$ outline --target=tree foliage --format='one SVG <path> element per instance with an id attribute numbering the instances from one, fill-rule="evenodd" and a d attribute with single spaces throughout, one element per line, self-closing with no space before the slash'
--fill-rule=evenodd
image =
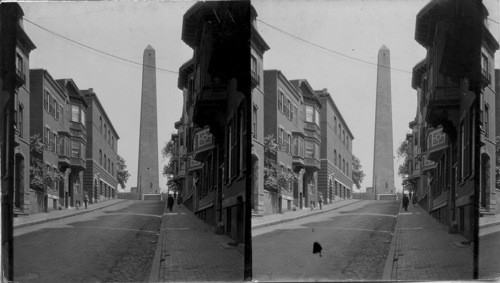
<path id="1" fill-rule="evenodd" d="M 411 144 L 408 140 L 404 140 L 399 146 L 397 151 L 398 157 L 403 159 L 403 161 L 399 166 L 398 171 L 398 175 L 403 178 L 402 184 L 403 188 L 407 190 L 412 190 L 413 187 L 408 178 L 412 172 L 409 172 L 410 168 L 409 169 L 410 157 L 412 153 Z"/>
<path id="2" fill-rule="evenodd" d="M 43 152 L 50 150 L 48 146 L 42 142 L 38 134 L 30 137 L 30 187 L 36 190 L 40 190 L 44 192 L 51 191 L 55 191 L 55 183 L 65 177 L 57 168 L 53 168 L 43 163 Z"/>
<path id="3" fill-rule="evenodd" d="M 117 155 L 117 176 L 118 182 L 122 188 L 123 189 L 124 189 L 127 181 L 130 176 L 129 171 L 128 173 L 127 167 L 125 163 L 125 160 L 119 155 Z"/>
<path id="4" fill-rule="evenodd" d="M 175 145 L 173 141 L 169 140 L 165 145 L 163 149 L 162 148 L 162 153 L 163 157 L 168 159 L 167 163 L 164 165 L 162 173 L 163 175 L 164 176 L 168 178 L 167 183 L 167 187 L 171 190 L 175 192 L 179 192 L 181 185 L 178 181 L 173 179 L 174 171 L 174 165 L 176 161 L 174 157 L 175 149 Z"/>
<path id="5" fill-rule="evenodd" d="M 365 176 L 366 176 L 362 169 L 359 158 L 355 157 L 357 156 L 352 155 L 352 167 L 353 165 L 352 174 L 352 179 L 358 190 L 360 189 L 362 183 Z"/>
<path id="6" fill-rule="evenodd" d="M 278 191 L 278 190 L 283 189 L 291 192 L 292 187 L 287 185 L 290 184 L 288 183 L 297 181 L 297 177 L 295 173 L 288 169 L 278 165 L 276 161 L 277 159 L 277 153 L 281 150 L 279 146 L 276 142 L 274 137 L 272 134 L 264 138 L 264 184 L 266 189 Z"/>

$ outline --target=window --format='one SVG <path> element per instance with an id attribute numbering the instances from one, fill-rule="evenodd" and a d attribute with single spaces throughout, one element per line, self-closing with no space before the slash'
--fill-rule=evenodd
<path id="1" fill-rule="evenodd" d="M 278 139 L 278 145 L 280 150 L 282 150 L 283 144 L 283 134 L 284 130 L 281 128 L 279 128 Z"/>
<path id="2" fill-rule="evenodd" d="M 342 141 L 344 144 L 345 145 L 346 138 L 345 131 L 343 131 L 342 140 Z"/>
<path id="3" fill-rule="evenodd" d="M 349 164 L 350 163 L 346 162 L 346 175 L 349 175 Z"/>
<path id="4" fill-rule="evenodd" d="M 52 138 L 51 143 L 52 151 L 55 153 L 57 153 L 57 147 L 58 149 L 57 142 L 58 138 L 56 133 L 54 131 L 53 134 L 53 140 Z"/>
<path id="5" fill-rule="evenodd" d="M 114 150 L 114 136 L 112 136 L 111 148 Z"/>
<path id="6" fill-rule="evenodd" d="M 103 126 L 103 123 L 102 116 L 100 116 L 100 131 L 102 135 Z"/>
<path id="7" fill-rule="evenodd" d="M 71 121 L 75 122 L 79 122 L 79 120 L 80 110 L 78 106 L 74 105 L 71 106 L 72 112 L 72 117 Z"/>
<path id="8" fill-rule="evenodd" d="M 306 152 L 305 157 L 308 158 L 314 158 L 314 155 L 315 143 L 311 141 L 306 141 Z"/>
<path id="9" fill-rule="evenodd" d="M 21 54 L 15 54 L 17 55 L 16 58 L 16 67 L 18 71 L 22 74 L 24 74 L 24 70 L 23 57 L 22 58 Z"/>
<path id="10" fill-rule="evenodd" d="M 343 159 L 342 162 L 342 170 L 345 174 L 345 159 Z"/>
<path id="11" fill-rule="evenodd" d="M 107 129 L 107 125 L 105 123 L 104 127 L 105 131 L 104 129 L 104 137 L 107 141 L 107 131 L 108 133 Z"/>
<path id="12" fill-rule="evenodd" d="M 110 130 L 108 130 L 108 134 L 107 139 L 108 143 L 109 143 L 111 139 L 110 140 L 111 133 L 110 135 Z"/>
<path id="13" fill-rule="evenodd" d="M 290 111 L 291 103 L 289 99 L 287 97 L 287 101 L 288 102 L 284 103 L 284 113 L 286 117 L 290 119 Z"/>
<path id="14" fill-rule="evenodd" d="M 334 148 L 334 163 L 336 167 L 337 165 L 337 152 Z"/>
<path id="15" fill-rule="evenodd" d="M 314 107 L 310 106 L 307 106 L 306 104 L 306 121 L 309 122 L 313 123 L 314 121 Z"/>
<path id="16" fill-rule="evenodd" d="M 65 141 L 63 137 L 59 137 L 58 144 L 59 142 L 59 155 L 64 155 L 65 151 Z"/>
<path id="17" fill-rule="evenodd" d="M 63 124 L 64 120 L 64 112 L 62 104 L 59 104 L 59 109 L 60 123 Z"/>
<path id="18" fill-rule="evenodd" d="M 18 117 L 18 123 L 19 137 L 22 138 L 23 138 L 23 124 L 24 124 L 23 120 L 24 108 L 22 104 L 20 102 L 19 106 Z"/>
<path id="19" fill-rule="evenodd" d="M 292 151 L 291 153 L 292 147 L 291 149 L 292 145 L 292 137 L 289 133 L 288 136 L 288 154 L 289 152 L 291 155 Z"/>
<path id="20" fill-rule="evenodd" d="M 256 58 L 252 55 L 251 56 L 251 71 L 252 77 L 256 79 L 257 80 L 258 80 L 257 75 L 257 62 Z"/>
<path id="21" fill-rule="evenodd" d="M 49 113 L 53 116 L 55 116 L 55 111 L 54 107 L 55 99 L 53 97 L 49 97 Z"/>
<path id="22" fill-rule="evenodd" d="M 341 157 L 340 152 L 338 155 L 338 168 L 341 169 L 341 159 L 342 161 Z"/>
<path id="23" fill-rule="evenodd" d="M 70 140 L 69 138 L 65 138 L 65 150 L 66 150 L 65 152 L 67 153 L 64 155 L 69 157 L 70 155 Z"/>
<path id="24" fill-rule="evenodd" d="M 47 111 L 49 111 L 49 107 L 50 93 L 46 90 L 45 89 L 44 98 L 44 109 Z"/>
<path id="25" fill-rule="evenodd" d="M 318 127 L 320 126 L 320 118 L 319 111 L 315 108 L 314 107 L 315 113 L 315 122 Z"/>
<path id="26" fill-rule="evenodd" d="M 337 133 L 337 119 L 335 115 L 334 118 L 334 133 Z"/>
<path id="27" fill-rule="evenodd" d="M 114 175 L 114 162 L 112 162 L 111 169 L 111 174 Z"/>
<path id="28" fill-rule="evenodd" d="M 314 157 L 318 160 L 320 159 L 319 155 L 320 153 L 320 145 L 316 143 L 313 144 L 315 144 L 315 148 Z"/>
<path id="29" fill-rule="evenodd" d="M 110 172 L 110 168 L 111 164 L 109 157 L 108 160 L 107 164 L 108 166 L 107 171 Z"/>
<path id="30" fill-rule="evenodd" d="M 104 155 L 104 166 L 103 166 L 106 170 L 107 166 L 106 168 L 107 164 L 106 165 L 107 158 L 105 153 Z"/>
<path id="31" fill-rule="evenodd" d="M 299 156 L 299 150 L 298 141 L 298 137 L 294 137 L 293 140 L 293 147 L 292 145 L 293 155 L 295 156 Z"/>
<path id="32" fill-rule="evenodd" d="M 83 124 L 85 124 L 86 120 L 86 114 L 84 110 L 82 108 L 81 111 L 81 118 L 80 122 Z"/>
<path id="33" fill-rule="evenodd" d="M 80 158 L 81 157 L 80 152 L 81 154 L 80 147 L 80 143 L 81 142 L 74 140 L 71 141 L 72 147 L 72 157 Z"/>
<path id="34" fill-rule="evenodd" d="M 253 105 L 252 118 L 252 136 L 253 138 L 257 138 L 257 118 L 258 110 L 256 105 Z"/>
<path id="35" fill-rule="evenodd" d="M 293 115 L 292 113 L 293 117 L 292 119 L 296 125 L 298 121 L 298 110 L 296 106 L 294 104 L 293 109 Z"/>
<path id="36" fill-rule="evenodd" d="M 59 121 L 60 117 L 59 105 L 56 100 L 54 100 L 55 112 L 55 116 L 54 116 L 57 121 Z"/>
<path id="37" fill-rule="evenodd" d="M 99 153 L 99 164 L 102 165 L 102 151 L 100 148 Z"/>
<path id="38" fill-rule="evenodd" d="M 482 73 L 487 79 L 490 79 L 489 72 L 489 66 L 488 57 L 483 53 L 481 57 L 482 57 L 481 63 Z"/>
<path id="39" fill-rule="evenodd" d="M 283 135 L 284 143 L 284 150 L 286 153 L 290 153 L 290 148 L 289 139 L 287 135 L 285 134 Z"/>
<path id="40" fill-rule="evenodd" d="M 483 119 L 485 135 L 486 138 L 489 138 L 489 109 L 488 105 L 485 105 L 484 117 Z"/>
<path id="41" fill-rule="evenodd" d="M 44 143 L 45 145 L 49 146 L 50 142 L 50 130 L 47 126 L 45 130 Z"/>
<path id="42" fill-rule="evenodd" d="M 339 136 L 341 136 L 342 128 L 339 122 L 338 126 L 339 130 L 338 131 Z"/>
<path id="43" fill-rule="evenodd" d="M 284 96 L 282 92 L 280 91 L 279 90 L 278 97 L 278 110 L 283 111 L 283 102 Z"/>

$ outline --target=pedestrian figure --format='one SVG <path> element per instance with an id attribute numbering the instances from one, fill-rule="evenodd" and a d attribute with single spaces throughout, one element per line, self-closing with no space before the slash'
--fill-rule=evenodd
<path id="1" fill-rule="evenodd" d="M 85 194 L 84 197 L 84 201 L 85 209 L 87 209 L 87 205 L 88 201 L 87 194 Z"/>
<path id="2" fill-rule="evenodd" d="M 172 210 L 174 202 L 174 198 L 169 194 L 167 202 L 167 208 L 168 206 L 170 213 Z"/>
<path id="3" fill-rule="evenodd" d="M 404 193 L 402 203 L 403 207 L 405 210 L 406 212 L 408 207 L 409 201 L 409 199 L 407 195 L 405 194 Z"/>

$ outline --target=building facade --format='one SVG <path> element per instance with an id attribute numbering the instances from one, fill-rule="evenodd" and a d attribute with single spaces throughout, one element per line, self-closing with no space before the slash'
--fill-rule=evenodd
<path id="1" fill-rule="evenodd" d="M 116 194 L 118 189 L 117 170 L 118 155 L 117 150 L 119 137 L 111 121 L 94 90 L 90 89 L 81 91 L 88 106 L 86 113 L 86 118 L 85 123 L 87 131 L 87 141 L 85 158 L 86 160 L 86 168 L 83 174 L 83 187 L 88 199 L 91 204 L 105 199 L 116 198 Z"/>
<path id="2" fill-rule="evenodd" d="M 444 224 L 448 225 L 450 232 L 458 232 L 472 241 L 477 216 L 475 207 L 480 207 L 483 212 L 492 209 L 489 205 L 492 199 L 493 175 L 491 156 L 494 156 L 494 148 L 489 140 L 494 128 L 491 123 L 492 115 L 490 107 L 494 107 L 494 92 L 491 83 L 493 79 L 493 54 L 498 48 L 498 44 L 483 23 L 487 14 L 485 7 L 479 3 L 463 1 L 457 1 L 438 4 L 438 1 L 431 1 L 418 13 L 415 34 L 416 41 L 427 49 L 427 58 L 414 67 L 412 83 L 419 96 L 419 110 L 423 120 L 410 124 L 414 133 L 410 138 L 413 147 L 418 146 L 420 151 L 414 152 L 415 159 L 420 161 L 420 176 L 416 188 L 420 203 L 428 210 L 430 214 Z M 461 26 L 461 22 L 467 20 L 467 26 Z M 460 42 L 459 38 L 469 38 Z"/>
<path id="3" fill-rule="evenodd" d="M 17 32 L 15 52 L 15 87 L 16 91 L 14 97 L 14 155 L 14 192 L 13 196 L 14 212 L 14 216 L 19 215 L 25 215 L 30 213 L 30 198 L 31 194 L 30 189 L 30 176 L 29 172 L 30 164 L 30 83 L 29 60 L 29 54 L 36 47 L 29 38 L 22 27 L 22 20 L 19 20 L 17 27 Z"/>
<path id="4" fill-rule="evenodd" d="M 324 203 L 331 203 L 338 199 L 346 199 L 351 198 L 353 185 L 352 176 L 352 142 L 354 138 L 352 134 L 334 101 L 327 89 L 315 91 L 318 96 L 322 106 L 320 114 L 321 142 L 320 153 L 321 168 L 318 174 L 318 187 Z"/>
<path id="5" fill-rule="evenodd" d="M 177 137 L 173 137 L 178 143 L 179 168 L 174 178 L 183 179 L 181 190 L 182 201 L 191 205 L 195 214 L 208 223 L 215 226 L 216 232 L 224 233 L 239 243 L 245 243 L 245 206 L 250 204 L 246 189 L 251 185 L 248 171 L 250 160 L 250 151 L 246 150 L 251 136 L 246 132 L 250 127 L 251 104 L 250 79 L 248 72 L 250 68 L 248 40 L 250 36 L 250 4 L 245 2 L 202 2 L 194 4 L 183 16 L 182 40 L 193 49 L 193 58 L 180 67 L 178 85 L 185 95 L 183 118 L 175 125 L 178 130 Z"/>
<path id="6" fill-rule="evenodd" d="M 293 85 L 287 79 L 280 70 L 265 70 L 264 73 L 264 137 L 272 137 L 278 146 L 277 154 L 271 157 L 268 153 L 264 158 L 272 158 L 276 164 L 279 174 L 296 174 L 297 181 L 288 181 L 286 185 L 279 183 L 277 188 L 266 186 L 264 184 L 264 180 L 261 181 L 264 185 L 264 215 L 269 214 L 282 213 L 296 208 L 309 207 L 304 201 L 303 180 L 305 164 L 304 160 L 305 156 L 305 146 L 304 125 L 302 117 L 302 110 L 304 106 L 304 102 L 302 97 Z"/>
<path id="7" fill-rule="evenodd" d="M 303 118 L 304 150 L 304 173 L 302 177 L 302 188 L 303 196 L 299 199 L 299 203 L 302 202 L 304 206 L 313 208 L 320 204 L 318 203 L 323 201 L 322 196 L 319 192 L 318 187 L 318 172 L 321 168 L 320 157 L 321 133 L 320 122 L 320 115 L 322 106 L 319 97 L 310 85 L 305 79 L 301 79 L 290 81 L 304 101 L 302 108 L 302 115 L 298 114 Z M 299 151 L 300 149 L 300 138 L 299 140 Z"/>
<path id="8" fill-rule="evenodd" d="M 263 58 L 265 52 L 270 49 L 267 44 L 257 31 L 257 22 L 256 20 L 257 14 L 253 6 L 251 9 L 253 21 L 251 27 L 251 39 L 250 43 L 251 61 L 252 98 L 253 105 L 251 110 L 252 112 L 251 119 L 252 123 L 251 127 L 252 143 L 252 170 L 253 174 L 252 185 L 252 215 L 259 216 L 264 215 L 264 200 L 265 196 L 264 189 L 264 123 L 264 114 L 265 110 L 264 105 L 264 81 Z"/>
<path id="9" fill-rule="evenodd" d="M 70 170 L 71 172 L 70 147 L 71 141 L 69 114 L 68 115 L 69 99 L 67 94 L 52 77 L 47 70 L 41 69 L 32 69 L 30 72 L 31 101 L 30 114 L 30 136 L 39 138 L 46 146 L 45 150 L 37 156 L 32 157 L 41 161 L 47 168 L 44 174 L 48 174 L 49 171 L 59 172 L 65 176 L 58 182 L 53 182 L 50 188 L 45 191 L 43 189 L 32 187 L 31 207 L 32 213 L 47 212 L 51 210 L 57 210 L 59 206 L 68 208 L 75 205 L 74 198 L 74 192 L 70 191 L 69 180 Z"/>
<path id="10" fill-rule="evenodd" d="M 87 140 L 86 113 L 88 105 L 84 98 L 83 94 L 72 79 L 60 79 L 56 81 L 64 92 L 68 97 L 67 118 L 69 122 L 69 135 L 65 134 L 70 139 L 64 138 L 68 142 L 61 147 L 69 159 L 69 168 L 65 168 L 65 175 L 68 181 L 68 202 L 67 206 L 79 206 L 83 204 L 83 198 L 84 194 L 83 187 L 83 172 L 86 168 L 86 152 Z"/>

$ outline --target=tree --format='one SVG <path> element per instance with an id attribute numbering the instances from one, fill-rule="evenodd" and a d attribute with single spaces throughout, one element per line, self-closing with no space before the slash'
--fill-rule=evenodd
<path id="1" fill-rule="evenodd" d="M 399 146 L 397 151 L 398 157 L 403 159 L 403 163 L 399 165 L 398 171 L 398 175 L 402 177 L 403 180 L 402 183 L 403 188 L 407 190 L 412 190 L 413 188 L 412 184 L 411 183 L 408 178 L 412 172 L 408 171 L 410 170 L 409 165 L 410 161 L 410 157 L 412 153 L 411 145 L 409 141 L 408 140 L 404 140 Z"/>
<path id="2" fill-rule="evenodd" d="M 173 179 L 174 172 L 174 168 L 176 160 L 174 157 L 175 149 L 175 145 L 173 141 L 169 140 L 165 145 L 163 149 L 162 148 L 162 153 L 163 157 L 168 159 L 167 164 L 164 165 L 162 173 L 164 176 L 168 178 L 167 185 L 168 188 L 175 192 L 179 192 L 181 187 L 181 185 L 178 181 Z"/>
<path id="3" fill-rule="evenodd" d="M 280 149 L 278 144 L 277 144 L 273 135 L 272 134 L 264 138 L 264 184 L 267 189 L 277 191 L 284 189 L 291 192 L 292 187 L 287 185 L 291 182 L 297 181 L 296 175 L 290 170 L 288 170 L 282 166 L 278 166 L 276 161 L 277 157 L 277 153 Z"/>
<path id="4" fill-rule="evenodd" d="M 123 190 L 125 187 L 125 185 L 128 180 L 128 179 L 130 176 L 129 171 L 128 173 L 127 167 L 125 163 L 125 160 L 119 155 L 117 155 L 117 176 L 118 182 L 122 188 Z"/>
<path id="5" fill-rule="evenodd" d="M 47 192 L 48 190 L 55 191 L 55 183 L 65 176 L 56 168 L 52 168 L 48 165 L 45 165 L 43 161 L 43 151 L 53 150 L 49 146 L 43 143 L 38 135 L 30 136 L 30 186 L 32 189 L 39 190 L 43 192 Z M 58 192 L 54 192 L 54 193 L 58 194 Z"/>
<path id="6" fill-rule="evenodd" d="M 360 161 L 356 156 L 352 155 L 352 164 L 353 168 L 352 173 L 352 179 L 358 190 L 360 189 L 361 185 L 362 182 L 365 176 L 365 174 L 362 169 L 362 167 L 360 163 Z"/>

